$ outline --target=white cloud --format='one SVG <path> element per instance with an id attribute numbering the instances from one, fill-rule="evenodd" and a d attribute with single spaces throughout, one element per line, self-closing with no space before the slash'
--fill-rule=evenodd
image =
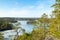
<path id="1" fill-rule="evenodd" d="M 44 3 L 40 3 L 39 1 L 35 4 L 37 5 L 26 6 L 21 8 L 20 6 L 20 8 L 14 7 L 13 9 L 9 10 L 1 10 L 0 8 L 0 14 L 1 12 L 0 17 L 39 17 L 44 13 L 50 14 L 51 13 L 51 9 L 50 8 L 46 8 L 46 5 Z M 18 5 L 17 1 L 16 4 L 17 5 Z M 38 4 L 38 2 L 39 2 L 39 3 Z"/>
<path id="2" fill-rule="evenodd" d="M 13 15 L 19 17 L 19 16 L 22 17 L 29 13 L 29 10 L 24 9 L 22 10 L 11 10 L 10 12 L 12 15 L 13 17 Z"/>
<path id="3" fill-rule="evenodd" d="M 14 9 L 10 10 L 6 11 L 8 10 L 4 11 L 6 10 L 2 11 L 0 11 L 1 15 L 0 13 L 0 17 L 22 17 L 28 14 L 29 12 L 30 11 L 25 9 L 19 10 L 12 10 Z"/>

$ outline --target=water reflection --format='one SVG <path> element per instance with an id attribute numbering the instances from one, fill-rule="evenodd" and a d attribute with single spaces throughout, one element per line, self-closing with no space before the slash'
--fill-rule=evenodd
<path id="1" fill-rule="evenodd" d="M 28 32 L 31 32 L 33 27 L 33 25 L 31 24 L 27 24 L 27 21 L 20 21 L 21 23 L 21 27 L 25 29 L 27 33 Z"/>
<path id="2" fill-rule="evenodd" d="M 23 28 L 24 29 L 25 29 L 26 32 L 31 32 L 33 27 L 33 25 L 31 24 L 27 24 L 27 21 L 18 21 L 18 22 L 22 23 L 18 26 Z M 7 38 L 9 38 L 11 34 L 12 37 L 17 33 L 13 31 L 15 30 L 9 30 L 7 31 L 2 32 L 4 33 L 4 37 Z M 20 32 L 19 34 L 21 34 Z M 20 29 L 19 28 L 19 30 L 20 30 Z"/>

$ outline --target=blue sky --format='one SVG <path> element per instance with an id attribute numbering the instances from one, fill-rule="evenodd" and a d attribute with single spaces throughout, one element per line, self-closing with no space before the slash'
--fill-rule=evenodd
<path id="1" fill-rule="evenodd" d="M 51 5 L 56 1 L 52 0 L 0 0 L 0 17 L 39 17 L 44 13 L 48 14 L 49 15 L 50 15 L 52 10 Z"/>

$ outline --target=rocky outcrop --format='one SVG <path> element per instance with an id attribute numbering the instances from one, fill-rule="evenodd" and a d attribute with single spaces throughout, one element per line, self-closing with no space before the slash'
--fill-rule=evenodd
<path id="1" fill-rule="evenodd" d="M 52 35 L 46 35 L 45 40 L 60 40 L 60 39 L 57 38 Z"/>

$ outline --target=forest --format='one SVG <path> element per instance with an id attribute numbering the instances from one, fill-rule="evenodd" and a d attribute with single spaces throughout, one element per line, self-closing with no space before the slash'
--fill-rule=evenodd
<path id="1" fill-rule="evenodd" d="M 45 13 L 42 14 L 44 15 L 41 15 L 40 19 L 37 19 L 36 22 L 31 23 L 35 26 L 34 27 L 31 33 L 26 33 L 24 29 L 21 28 L 22 32 L 22 35 L 18 35 L 18 34 L 17 30 L 15 30 L 17 33 L 14 39 L 15 40 L 60 40 L 60 0 L 55 0 L 55 2 L 56 3 L 52 4 L 51 9 L 53 6 L 54 10 L 52 10 L 52 13 L 49 18 L 48 15 Z M 10 21 L 6 21 L 5 19 L 4 23 L 1 19 L 0 22 L 0 31 L 6 30 L 6 29 L 10 30 L 11 29 L 15 27 L 10 23 L 13 23 Z M 4 40 L 3 34 L 0 32 L 0 40 Z M 20 24 L 18 23 L 16 26 L 18 26 Z M 8 26 L 9 26 L 9 27 L 8 28 Z M 15 29 L 16 29 L 17 28 L 15 28 Z"/>

